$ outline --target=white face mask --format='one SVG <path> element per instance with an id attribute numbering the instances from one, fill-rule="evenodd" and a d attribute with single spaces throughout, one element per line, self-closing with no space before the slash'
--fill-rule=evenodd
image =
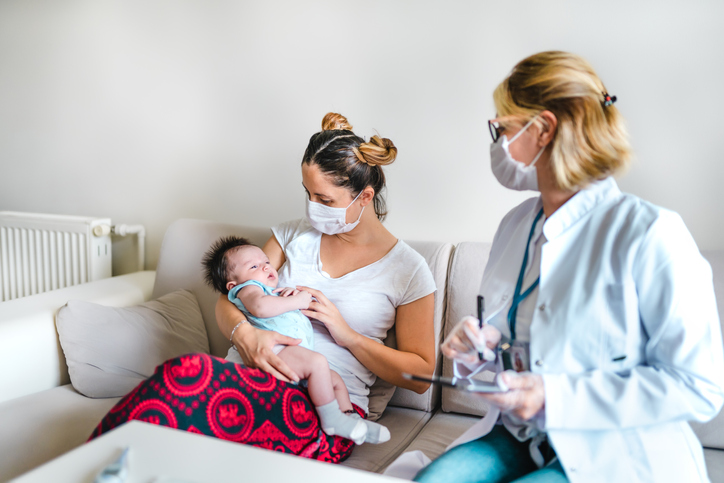
<path id="1" fill-rule="evenodd" d="M 545 146 L 540 150 L 531 163 L 527 167 L 524 163 L 514 160 L 509 151 L 509 145 L 513 143 L 534 121 L 538 117 L 536 116 L 529 122 L 508 142 L 507 136 L 503 135 L 497 142 L 491 143 L 490 151 L 491 159 L 491 167 L 494 174 L 498 181 L 505 187 L 518 191 L 529 190 L 538 191 L 538 186 L 537 175 L 535 164 L 545 149 Z"/>
<path id="2" fill-rule="evenodd" d="M 308 199 L 306 201 L 306 214 L 309 221 L 314 228 L 320 232 L 329 235 L 347 233 L 356 227 L 360 221 L 364 208 L 363 207 L 357 220 L 352 223 L 346 223 L 346 210 L 358 199 L 362 192 L 361 191 L 350 204 L 345 208 L 339 208 L 326 206 L 320 203 L 312 202 Z"/>

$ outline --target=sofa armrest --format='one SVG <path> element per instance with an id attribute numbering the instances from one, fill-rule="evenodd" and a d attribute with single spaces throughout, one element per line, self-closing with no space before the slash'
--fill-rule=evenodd
<path id="1" fill-rule="evenodd" d="M 155 271 L 143 271 L 43 293 L 36 295 L 0 303 L 0 402 L 52 388 L 69 382 L 68 372 L 55 325 L 55 317 L 59 309 L 70 300 L 82 300 L 115 307 L 121 307 L 139 304 L 150 299 L 155 279 Z"/>

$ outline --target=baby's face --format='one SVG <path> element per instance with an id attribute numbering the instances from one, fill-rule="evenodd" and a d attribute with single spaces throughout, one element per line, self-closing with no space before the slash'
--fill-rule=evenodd
<path id="1" fill-rule="evenodd" d="M 260 248 L 253 246 L 244 246 L 227 255 L 228 259 L 227 262 L 231 268 L 232 278 L 227 284 L 228 291 L 235 286 L 250 280 L 254 280 L 271 287 L 277 288 L 278 280 L 277 271 L 272 267 L 268 258 Z"/>

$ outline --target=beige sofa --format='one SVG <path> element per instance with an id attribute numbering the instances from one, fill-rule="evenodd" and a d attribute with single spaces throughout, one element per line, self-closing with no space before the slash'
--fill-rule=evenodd
<path id="1" fill-rule="evenodd" d="M 103 416 L 119 399 L 91 399 L 77 393 L 70 384 L 65 358 L 59 344 L 54 319 L 58 309 L 70 299 L 86 300 L 110 306 L 131 306 L 182 288 L 192 291 L 196 295 L 205 320 L 212 354 L 223 357 L 230 345 L 217 328 L 214 318 L 214 304 L 218 296 L 203 283 L 200 265 L 201 256 L 213 240 L 224 234 L 242 234 L 261 244 L 271 234 L 267 229 L 194 220 L 179 220 L 170 226 L 164 239 L 156 272 L 141 272 L 60 290 L 0 304 L 0 481 L 6 481 L 66 452 L 83 443 Z M 487 409 L 480 401 L 464 393 L 433 387 L 422 395 L 400 389 L 396 390 L 380 421 L 389 427 L 393 438 L 386 444 L 358 446 L 344 465 L 373 472 L 382 472 L 397 456 L 406 451 L 418 449 L 433 459 Z M 438 347 L 448 328 L 464 316 L 475 312 L 475 299 L 489 251 L 489 243 L 460 243 L 454 246 L 446 243 L 407 241 L 428 260 L 438 287 L 435 306 L 435 327 Z M 724 416 L 720 415 L 712 422 L 694 428 L 706 449 L 705 453 L 711 481 L 724 481 Z M 712 263 L 720 310 L 724 303 L 724 251 L 703 253 Z M 452 367 L 438 355 L 437 371 L 450 376 Z M 372 389 L 379 394 L 385 393 L 384 383 Z M 394 344 L 394 337 L 388 337 L 387 343 Z"/>

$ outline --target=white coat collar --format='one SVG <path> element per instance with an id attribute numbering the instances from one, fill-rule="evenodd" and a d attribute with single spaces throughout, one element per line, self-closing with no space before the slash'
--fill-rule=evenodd
<path id="1" fill-rule="evenodd" d="M 593 182 L 586 187 L 578 192 L 547 219 L 543 227 L 543 232 L 547 240 L 552 240 L 563 233 L 604 201 L 620 196 L 621 192 L 612 176 L 601 180 Z"/>

